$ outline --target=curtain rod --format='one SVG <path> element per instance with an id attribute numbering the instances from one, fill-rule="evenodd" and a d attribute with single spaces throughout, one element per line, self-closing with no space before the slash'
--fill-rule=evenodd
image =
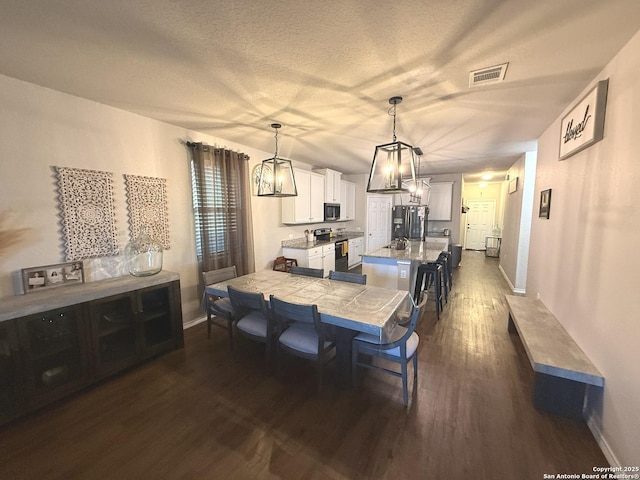
<path id="1" fill-rule="evenodd" d="M 217 144 L 212 146 L 208 144 L 205 142 L 195 142 L 188 140 L 181 139 L 181 143 L 185 145 L 190 148 L 199 144 L 201 144 L 204 146 L 216 149 L 222 149 L 231 151 L 239 154 L 244 156 L 246 160 L 247 159 L 250 159 L 249 155 L 245 154 L 245 153 L 238 149 L 231 149 L 227 147 L 223 147 L 218 145 Z"/>

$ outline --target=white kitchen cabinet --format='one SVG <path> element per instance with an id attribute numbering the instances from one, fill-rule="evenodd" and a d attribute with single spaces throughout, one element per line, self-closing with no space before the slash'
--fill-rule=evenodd
<path id="1" fill-rule="evenodd" d="M 429 205 L 429 221 L 451 221 L 452 215 L 453 182 L 440 182 L 436 183 L 431 183 L 431 189 Z"/>
<path id="2" fill-rule="evenodd" d="M 355 189 L 356 187 L 354 183 L 342 180 L 341 183 L 341 220 L 355 220 L 355 204 L 356 200 Z"/>
<path id="3" fill-rule="evenodd" d="M 328 276 L 330 270 L 335 270 L 335 244 L 333 243 L 323 245 L 307 249 L 290 248 L 286 247 L 283 248 L 283 255 L 288 258 L 292 258 L 296 259 L 299 266 L 313 268 L 323 268 L 325 276 Z"/>
<path id="4" fill-rule="evenodd" d="M 282 198 L 282 222 L 285 224 L 294 224 L 315 223 L 324 221 L 324 211 L 325 177 L 316 173 L 303 170 L 294 170 L 296 184 L 298 195 L 294 197 L 286 197 Z"/>
<path id="5" fill-rule="evenodd" d="M 323 261 L 322 248 L 316 249 L 318 254 L 310 255 L 306 256 L 306 263 L 303 261 L 302 265 L 299 261 L 299 265 L 304 266 L 311 268 L 315 268 L 322 269 L 323 267 Z"/>
<path id="6" fill-rule="evenodd" d="M 330 270 L 335 270 L 335 243 L 331 243 L 323 246 L 322 249 L 322 268 L 324 268 L 324 275 L 328 277 Z"/>
<path id="7" fill-rule="evenodd" d="M 361 254 L 363 253 L 364 245 L 364 237 L 357 237 L 359 238 L 348 239 L 348 265 L 351 269 L 351 267 L 361 263 Z"/>
<path id="8" fill-rule="evenodd" d="M 429 205 L 429 191 L 427 188 L 420 197 L 420 201 L 416 201 L 416 197 L 412 198 L 412 194 L 410 193 L 393 194 L 393 205 Z M 430 185 L 431 185 L 431 177 L 420 177 L 420 180 Z"/>
<path id="9" fill-rule="evenodd" d="M 315 171 L 324 175 L 325 177 L 325 191 L 324 202 L 329 203 L 341 203 L 341 172 L 329 169 L 317 169 Z"/>

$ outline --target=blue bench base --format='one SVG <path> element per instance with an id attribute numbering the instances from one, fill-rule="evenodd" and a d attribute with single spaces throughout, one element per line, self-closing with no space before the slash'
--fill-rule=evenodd
<path id="1" fill-rule="evenodd" d="M 561 416 L 578 420 L 585 420 L 583 409 L 587 393 L 586 384 L 584 383 L 559 377 L 536 372 L 534 385 L 533 400 L 534 406 L 538 409 L 543 411 Z"/>
<path id="2" fill-rule="evenodd" d="M 586 420 L 584 412 L 584 408 L 588 393 L 586 383 L 561 377 L 538 372 L 534 372 L 535 374 L 533 397 L 533 403 L 536 409 L 568 418 L 579 420 Z M 508 332 L 518 334 L 518 332 L 511 314 L 509 312 L 508 321 Z"/>

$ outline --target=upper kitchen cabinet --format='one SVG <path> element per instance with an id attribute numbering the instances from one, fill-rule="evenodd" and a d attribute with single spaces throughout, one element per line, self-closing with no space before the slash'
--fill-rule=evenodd
<path id="1" fill-rule="evenodd" d="M 330 169 L 317 169 L 315 171 L 324 175 L 325 177 L 325 189 L 324 202 L 329 203 L 341 203 L 341 173 Z"/>
<path id="2" fill-rule="evenodd" d="M 325 176 L 316 173 L 297 169 L 294 172 L 298 195 L 294 197 L 282 197 L 282 222 L 285 224 L 296 224 L 315 223 L 324 221 Z"/>
<path id="3" fill-rule="evenodd" d="M 431 183 L 431 188 L 429 204 L 429 221 L 452 221 L 452 215 L 453 182 L 440 182 L 436 183 Z"/>
<path id="4" fill-rule="evenodd" d="M 355 189 L 356 187 L 354 183 L 342 180 L 341 183 L 341 220 L 355 220 L 355 206 L 356 198 Z"/>

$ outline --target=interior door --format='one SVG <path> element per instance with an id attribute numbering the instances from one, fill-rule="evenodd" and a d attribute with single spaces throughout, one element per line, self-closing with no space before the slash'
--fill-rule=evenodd
<path id="1" fill-rule="evenodd" d="M 372 251 L 382 247 L 390 243 L 391 237 L 391 220 L 392 198 L 390 195 L 367 195 L 367 240 L 366 251 Z"/>
<path id="2" fill-rule="evenodd" d="M 495 200 L 486 200 L 484 201 L 469 201 L 468 204 L 469 209 L 466 215 L 467 219 L 467 232 L 465 244 L 465 249 L 476 250 L 485 250 L 485 241 L 486 237 L 492 235 L 492 230 L 495 223 L 495 209 L 496 207 Z"/>

